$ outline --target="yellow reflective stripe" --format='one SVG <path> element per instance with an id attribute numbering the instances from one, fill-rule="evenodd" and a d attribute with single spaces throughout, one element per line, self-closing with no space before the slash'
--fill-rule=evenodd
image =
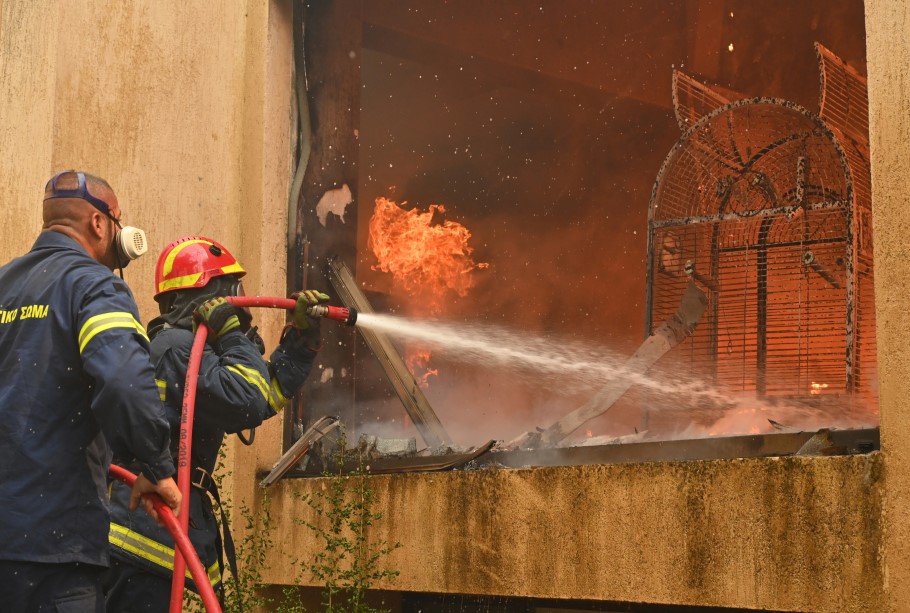
<path id="1" fill-rule="evenodd" d="M 236 273 L 241 273 L 245 272 L 241 265 L 236 262 L 235 263 L 227 266 L 222 266 L 221 270 L 224 275 Z"/>
<path id="2" fill-rule="evenodd" d="M 201 272 L 165 280 L 159 283 L 158 290 L 159 293 L 169 289 L 192 287 L 198 281 L 202 274 Z"/>
<path id="3" fill-rule="evenodd" d="M 273 377 L 271 381 L 271 395 L 269 399 L 269 403 L 276 412 L 280 411 L 288 404 L 289 400 L 283 394 L 277 378 Z"/>
<path id="4" fill-rule="evenodd" d="M 246 381 L 258 389 L 266 400 L 270 402 L 269 386 L 259 371 L 239 364 L 226 367 L 237 374 Z"/>
<path id="5" fill-rule="evenodd" d="M 174 550 L 124 526 L 112 522 L 109 537 L 109 544 L 134 554 L 172 572 L 174 567 Z M 217 586 L 222 579 L 217 560 L 207 570 L 208 579 L 213 586 Z M 188 569 L 185 574 L 186 578 L 193 579 Z"/>
<path id="6" fill-rule="evenodd" d="M 89 342 L 93 338 L 99 333 L 112 328 L 127 328 L 136 331 L 148 341 L 148 337 L 144 328 L 135 318 L 130 312 L 111 312 L 91 317 L 87 320 L 80 331 L 78 339 L 80 353 L 82 353 Z"/>
<path id="7" fill-rule="evenodd" d="M 160 400 L 163 402 L 166 400 L 166 394 L 167 382 L 156 378 L 155 380 L 159 393 Z"/>
<path id="8" fill-rule="evenodd" d="M 174 262 L 178 254 L 184 249 L 195 244 L 213 245 L 210 241 L 199 239 L 194 239 L 183 242 L 174 247 L 165 259 L 163 267 L 163 276 L 166 277 L 172 272 Z"/>
<path id="9" fill-rule="evenodd" d="M 177 256 L 182 250 L 192 245 L 197 244 L 212 246 L 212 242 L 200 239 L 192 239 L 179 244 L 172 249 L 166 257 L 163 265 L 162 274 L 163 280 L 159 283 L 158 288 L 159 293 L 170 289 L 191 287 L 195 285 L 203 274 L 202 271 L 174 278 L 168 278 L 173 271 L 173 266 Z M 221 268 L 221 274 L 245 273 L 245 271 L 236 260 L 235 263 Z"/>

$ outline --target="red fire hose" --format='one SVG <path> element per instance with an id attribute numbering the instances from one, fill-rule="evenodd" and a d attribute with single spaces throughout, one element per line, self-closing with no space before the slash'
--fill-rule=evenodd
<path id="1" fill-rule="evenodd" d="M 188 365 L 182 407 L 178 454 L 177 482 L 182 498 L 179 519 L 181 529 L 185 534 L 188 530 L 191 477 L 190 472 L 190 458 L 197 382 L 201 358 L 208 333 L 208 329 L 204 324 L 197 327 Z M 182 609 L 186 561 L 179 551 L 175 549 L 170 608 L 170 613 L 180 613 Z M 202 582 L 209 582 L 206 577 Z M 197 579 L 197 588 L 200 583 Z"/>
<path id="2" fill-rule="evenodd" d="M 185 535 L 188 529 L 189 516 L 191 451 L 196 392 L 200 364 L 208 332 L 207 326 L 201 325 L 197 329 L 188 365 L 183 399 L 178 454 L 177 481 L 182 497 L 181 511 L 179 517 L 180 526 Z M 236 307 L 266 307 L 293 310 L 297 300 L 290 298 L 254 296 L 225 297 L 228 302 Z M 180 613 L 182 606 L 186 563 L 180 551 L 175 550 L 170 609 L 170 613 Z M 311 314 L 347 323 L 351 326 L 356 320 L 357 314 L 355 310 L 346 308 L 318 305 L 319 311 Z M 196 579 L 196 585 L 200 586 L 200 581 Z"/>
<path id="3" fill-rule="evenodd" d="M 207 612 L 214 613 L 221 613 L 221 608 L 204 568 L 187 535 L 180 527 L 170 508 L 156 495 L 145 495 L 149 497 L 159 517 L 174 539 L 175 543 L 175 557 L 178 549 L 185 556 L 192 576 L 198 588 Z M 119 466 L 111 464 L 110 469 L 110 474 L 128 486 L 132 487 L 137 477 L 129 471 Z"/>

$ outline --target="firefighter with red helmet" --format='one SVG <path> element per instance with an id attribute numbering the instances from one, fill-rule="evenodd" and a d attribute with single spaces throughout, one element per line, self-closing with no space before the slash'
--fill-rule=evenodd
<path id="1" fill-rule="evenodd" d="M 149 323 L 148 331 L 159 394 L 166 407 L 172 435 L 171 450 L 176 462 L 184 383 L 196 327 L 202 321 L 210 328 L 199 371 L 191 460 L 190 537 L 216 591 L 220 588 L 223 568 L 222 548 L 229 565 L 234 566 L 234 546 L 227 528 L 222 537 L 214 514 L 220 510 L 220 499 L 212 477 L 224 436 L 254 428 L 280 410 L 306 380 L 320 345 L 319 320 L 306 315 L 306 308 L 330 297 L 310 289 L 299 293 L 292 323 L 286 327 L 268 363 L 263 357 L 264 346 L 252 326 L 249 310 L 232 307 L 223 297 L 242 295 L 241 278 L 247 273 L 223 244 L 208 238 L 192 236 L 175 240 L 161 252 L 156 268 L 156 295 L 160 315 Z M 107 611 L 168 611 L 174 543 L 167 531 L 128 509 L 128 490 L 116 483 L 112 491 L 111 568 L 105 581 Z M 188 579 L 187 584 L 193 590 L 196 585 Z"/>

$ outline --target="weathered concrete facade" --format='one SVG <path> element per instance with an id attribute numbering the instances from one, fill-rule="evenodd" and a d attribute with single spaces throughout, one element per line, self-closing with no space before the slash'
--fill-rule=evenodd
<path id="1" fill-rule="evenodd" d="M 910 169 L 910 5 L 897 1 L 867 0 L 866 5 L 866 24 L 868 59 L 871 166 L 872 174 L 873 223 L 876 248 L 875 271 L 882 452 L 884 457 L 883 580 L 887 600 L 885 610 L 910 611 L 910 516 L 907 511 L 910 500 L 910 425 L 910 379 L 910 331 L 907 302 L 910 295 L 910 268 L 907 264 L 907 243 L 910 227 L 910 183 L 906 180 Z"/>
<path id="2" fill-rule="evenodd" d="M 30 2 L 0 1 L 0 57 L 3 191 L 4 239 L 0 252 L 4 261 L 28 249 L 40 227 L 42 189 L 51 172 L 70 167 L 84 168 L 108 179 L 117 192 L 127 222 L 147 230 L 151 253 L 131 266 L 126 274 L 145 318 L 157 312 L 152 298 L 154 262 L 162 247 L 179 236 L 194 233 L 213 236 L 240 252 L 250 273 L 245 281 L 252 291 L 284 293 L 286 205 L 291 158 L 290 130 L 292 49 L 289 2 L 228 2 L 216 10 L 208 3 Z"/>
<path id="3" fill-rule="evenodd" d="M 879 562 L 881 457 L 875 454 L 866 457 L 802 458 L 548 468 L 373 477 L 371 484 L 386 515 L 375 536 L 404 545 L 390 556 L 389 565 L 403 572 L 390 588 L 407 590 L 762 608 L 799 611 L 870 611 L 883 597 Z M 291 496 L 291 490 L 319 486 L 319 481 L 285 481 L 274 488 L 273 517 L 307 516 L 309 509 Z M 292 552 L 306 551 L 308 534 L 283 526 L 277 540 Z M 282 583 L 294 580 L 287 565 L 276 564 L 269 580 Z"/>
<path id="4" fill-rule="evenodd" d="M 41 227 L 41 200 L 44 184 L 55 170 L 78 167 L 106 178 L 115 188 L 127 222 L 147 231 L 151 252 L 130 266 L 125 273 L 145 321 L 158 314 L 153 295 L 155 262 L 162 247 L 182 235 L 198 234 L 218 239 L 235 251 L 249 273 L 243 282 L 250 294 L 285 295 L 287 204 L 292 162 L 291 136 L 293 47 L 290 2 L 261 0 L 220 3 L 217 8 L 209 2 L 184 3 L 87 1 L 76 2 L 0 0 L 0 167 L 2 226 L 0 258 L 4 262 L 28 250 Z M 260 429 L 254 453 L 277 454 L 280 446 L 280 419 Z M 284 320 L 280 313 L 269 310 L 258 314 L 264 339 L 273 343 Z M 237 475 L 249 490 L 252 461 L 238 462 Z"/>
<path id="5" fill-rule="evenodd" d="M 666 463 L 384 476 L 371 479 L 385 517 L 374 536 L 403 543 L 388 561 L 403 574 L 386 588 L 397 590 L 617 600 L 807 611 L 910 611 L 910 459 L 908 385 L 910 335 L 905 316 L 910 264 L 905 256 L 910 196 L 910 7 L 901 0 L 868 0 L 866 15 L 874 210 L 882 452 L 866 456 Z M 129 223 L 147 229 L 154 253 L 175 237 L 193 232 L 213 236 L 236 248 L 248 272 L 248 293 L 285 294 L 287 201 L 291 175 L 292 60 L 291 5 L 289 0 L 173 3 L 88 0 L 66 3 L 0 0 L 0 258 L 3 262 L 28 249 L 40 225 L 40 193 L 52 171 L 77 165 L 108 178 L 118 193 Z M 278 531 L 265 579 L 280 584 L 295 580 L 286 554 L 304 552 L 316 545 L 291 519 L 308 511 L 292 494 L 321 487 L 320 480 L 284 481 L 270 491 Z M 276 420 L 259 430 L 253 448 L 234 448 L 234 498 L 258 500 L 254 471 L 270 468 L 280 454 L 281 424 Z M 131 266 L 126 273 L 145 319 L 152 317 L 153 254 Z M 264 337 L 273 343 L 281 315 L 267 313 Z"/>

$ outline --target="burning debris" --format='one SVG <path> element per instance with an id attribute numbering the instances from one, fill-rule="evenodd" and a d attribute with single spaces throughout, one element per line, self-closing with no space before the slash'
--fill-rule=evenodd
<path id="1" fill-rule="evenodd" d="M 592 419 L 604 413 L 631 387 L 636 383 L 636 376 L 642 375 L 658 360 L 670 350 L 692 334 L 706 307 L 707 299 L 702 291 L 690 282 L 679 308 L 676 313 L 651 335 L 625 364 L 619 375 L 581 407 L 557 421 L 548 428 L 527 433 L 507 444 L 504 448 L 535 448 L 541 446 L 555 446 L 577 429 Z"/>
<path id="2" fill-rule="evenodd" d="M 865 81 L 819 45 L 824 90 L 818 115 L 780 99 L 746 98 L 730 90 L 716 90 L 677 71 L 674 75 L 674 107 L 683 135 L 660 169 L 648 211 L 647 314 L 649 337 L 629 359 L 567 358 L 549 350 L 515 348 L 493 339 L 458 338 L 439 328 L 435 337 L 413 331 L 416 326 L 381 325 L 350 274 L 336 266 L 330 277 L 344 303 L 363 314 L 361 333 L 382 366 L 426 448 L 419 451 L 416 438 L 362 437 L 356 451 L 375 465 L 388 460 L 418 466 L 445 464 L 439 457 L 481 454 L 490 443 L 473 448 L 456 446 L 423 392 L 440 370 L 431 363 L 431 349 L 442 338 L 464 358 L 483 354 L 490 364 L 514 364 L 550 376 L 547 385 L 569 389 L 572 376 L 585 369 L 600 379 L 591 396 L 578 408 L 499 447 L 501 453 L 556 450 L 563 446 L 630 445 L 671 438 L 725 438 L 732 434 L 785 436 L 809 428 L 869 426 L 875 423 L 875 369 L 868 145 L 864 121 Z M 429 320 L 445 315 L 452 298 L 465 298 L 476 285 L 475 272 L 489 265 L 474 260 L 468 227 L 445 219 L 446 207 L 435 203 L 424 213 L 377 197 L 366 243 L 377 259 L 373 269 L 391 275 L 394 291 L 411 299 L 402 310 L 407 317 Z M 642 420 L 633 432 L 613 437 L 599 433 L 595 421 L 635 387 Z M 386 335 L 406 340 L 404 359 Z M 584 424 L 588 429 L 580 443 L 569 440 Z"/>
<path id="3" fill-rule="evenodd" d="M 428 365 L 432 353 L 428 350 L 423 348 L 409 348 L 405 352 L 405 362 L 407 367 L 417 380 L 421 388 L 426 389 L 429 385 L 429 377 L 438 375 L 440 371 L 436 368 L 432 368 Z"/>
<path id="4" fill-rule="evenodd" d="M 451 438 L 428 402 L 418 382 L 386 335 L 378 331 L 361 327 L 362 336 L 373 353 L 379 360 L 388 378 L 411 419 L 428 445 L 436 445 L 449 443 Z M 368 321 L 374 310 L 366 297 L 357 285 L 352 274 L 342 260 L 336 258 L 329 262 L 329 277 L 339 296 L 345 304 L 356 308 L 361 322 Z"/>

